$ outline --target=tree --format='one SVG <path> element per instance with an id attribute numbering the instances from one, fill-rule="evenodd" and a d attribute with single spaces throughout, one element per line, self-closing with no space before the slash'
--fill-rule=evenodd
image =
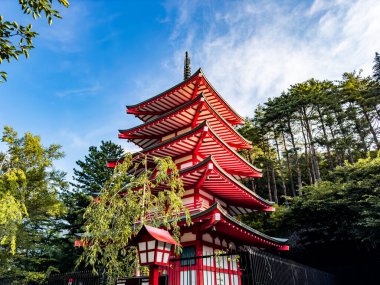
<path id="1" fill-rule="evenodd" d="M 246 221 L 273 235 L 282 235 L 289 236 L 292 250 L 288 253 L 291 257 L 303 262 L 320 268 L 338 271 L 345 267 L 352 269 L 360 278 L 369 273 L 373 278 L 378 266 L 377 259 L 380 253 L 380 151 L 364 159 L 360 159 L 354 164 L 347 163 L 343 166 L 339 166 L 329 173 L 325 180 L 318 184 L 304 187 L 304 196 L 289 198 L 289 207 L 279 207 L 276 212 L 263 222 L 258 221 L 256 217 L 245 217 Z M 351 276 L 350 271 L 344 271 L 345 275 Z M 357 273 L 361 270 L 366 270 L 365 274 Z"/>
<path id="2" fill-rule="evenodd" d="M 178 223 L 186 216 L 186 222 L 190 222 L 187 208 L 183 206 L 181 197 L 184 193 L 183 183 L 179 176 L 179 172 L 175 164 L 170 158 L 143 157 L 137 165 L 132 159 L 132 155 L 127 153 L 124 157 L 124 162 L 117 165 L 113 174 L 104 186 L 98 198 L 93 201 L 87 209 L 84 216 L 86 220 L 85 226 L 86 230 L 81 242 L 84 246 L 84 252 L 80 260 L 91 266 L 96 270 L 104 268 L 111 278 L 110 285 L 114 277 L 128 275 L 136 266 L 136 249 L 132 247 L 127 247 L 132 238 L 145 223 L 157 227 L 161 226 L 172 231 L 175 239 L 179 241 L 179 228 Z M 151 169 L 155 168 L 154 175 Z"/>
<path id="3" fill-rule="evenodd" d="M 28 24 L 27 26 L 20 25 L 14 21 L 9 21 L 0 16 L 0 65 L 4 59 L 9 62 L 13 59 L 18 60 L 19 55 L 24 55 L 28 58 L 30 49 L 34 48 L 32 40 L 39 34 L 32 30 L 32 24 Z M 48 21 L 51 26 L 53 18 L 61 18 L 61 17 L 58 11 L 53 9 L 53 0 L 19 0 L 23 14 L 31 14 L 35 20 L 44 14 Z M 7 73 L 1 70 L 0 75 L 0 83 L 6 81 L 7 77 Z M 69 7 L 69 2 L 66 0 L 58 0 L 59 3 L 65 7 Z"/>
<path id="4" fill-rule="evenodd" d="M 109 141 L 102 141 L 99 148 L 95 146 L 90 146 L 88 153 L 83 160 L 75 161 L 79 168 L 74 170 L 74 175 L 72 184 L 73 188 L 61 194 L 62 199 L 67 208 L 67 212 L 64 217 L 65 223 L 63 230 L 65 233 L 65 238 L 61 240 L 61 246 L 66 249 L 58 255 L 61 261 L 60 272 L 66 272 L 73 271 L 77 260 L 83 251 L 79 247 L 74 247 L 74 243 L 78 236 L 85 231 L 83 215 L 87 206 L 90 204 L 92 197 L 97 195 L 101 190 L 107 180 L 111 177 L 113 170 L 107 167 L 107 160 L 111 158 L 118 158 L 122 156 L 123 152 L 122 147 Z"/>
<path id="5" fill-rule="evenodd" d="M 60 219 L 65 212 L 65 206 L 59 198 L 59 193 L 67 188 L 68 184 L 65 180 L 65 173 L 54 169 L 53 161 L 64 157 L 59 145 L 43 146 L 39 137 L 27 132 L 23 137 L 18 137 L 17 133 L 10 127 L 5 127 L 2 140 L 8 147 L 6 151 L 0 154 L 0 237 L 1 241 L 0 252 L 0 263 L 7 266 L 0 266 L 0 279 L 8 278 L 17 282 L 42 282 L 46 276 L 47 272 L 57 266 L 55 255 L 57 248 L 57 241 L 60 235 Z"/>
<path id="6" fill-rule="evenodd" d="M 377 51 L 375 54 L 373 70 L 373 76 L 376 81 L 380 82 L 380 55 Z"/>
<path id="7" fill-rule="evenodd" d="M 79 169 L 74 169 L 74 175 L 73 177 L 74 183 L 71 184 L 77 192 L 81 192 L 90 195 L 100 192 L 105 182 L 109 179 L 113 172 L 113 170 L 107 167 L 107 160 L 111 158 L 117 158 L 121 157 L 124 151 L 122 147 L 110 141 L 102 141 L 99 149 L 95 146 L 89 147 L 89 153 L 85 157 L 84 161 L 79 160 L 75 162 L 79 167 Z"/>

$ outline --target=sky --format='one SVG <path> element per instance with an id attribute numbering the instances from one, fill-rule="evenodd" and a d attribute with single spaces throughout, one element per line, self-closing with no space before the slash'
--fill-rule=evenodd
<path id="1" fill-rule="evenodd" d="M 192 72 L 202 68 L 211 83 L 239 114 L 252 117 L 255 107 L 270 97 L 278 96 L 291 85 L 312 78 L 338 80 L 344 72 L 363 70 L 364 75 L 371 75 L 375 52 L 380 50 L 380 0 L 244 1 L 199 0 L 182 1 L 72 0 L 69 9 L 56 6 L 63 16 L 62 20 L 55 19 L 50 27 L 44 18 L 36 20 L 22 14 L 17 0 L 0 0 L 0 14 L 7 20 L 15 20 L 22 24 L 32 23 L 39 36 L 34 41 L 35 48 L 30 53 L 30 58 L 0 65 L 0 70 L 8 72 L 8 81 L 0 86 L 0 127 L 10 125 L 21 135 L 27 131 L 40 136 L 45 146 L 54 143 L 61 144 L 66 157 L 55 163 L 55 167 L 68 173 L 67 178 L 71 180 L 75 161 L 84 159 L 90 146 L 99 146 L 101 141 L 110 140 L 123 146 L 126 151 L 137 150 L 135 146 L 117 138 L 118 129 L 127 129 L 140 123 L 137 119 L 125 113 L 125 105 L 132 105 L 160 93 L 183 80 L 183 63 L 185 50 L 190 52 Z M 0 143 L 0 151 L 5 149 L 5 145 Z"/>

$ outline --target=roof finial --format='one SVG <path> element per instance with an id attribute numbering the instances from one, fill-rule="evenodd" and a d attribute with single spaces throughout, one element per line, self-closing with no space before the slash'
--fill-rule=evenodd
<path id="1" fill-rule="evenodd" d="M 191 74 L 190 62 L 190 58 L 188 54 L 188 52 L 187 50 L 185 54 L 184 67 L 184 80 L 188 80 L 186 79 L 190 78 Z"/>

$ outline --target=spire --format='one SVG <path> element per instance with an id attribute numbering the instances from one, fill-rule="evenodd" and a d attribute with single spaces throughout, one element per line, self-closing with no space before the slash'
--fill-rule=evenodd
<path id="1" fill-rule="evenodd" d="M 190 58 L 188 54 L 188 52 L 187 50 L 185 54 L 184 67 L 184 80 L 188 79 L 191 75 Z"/>

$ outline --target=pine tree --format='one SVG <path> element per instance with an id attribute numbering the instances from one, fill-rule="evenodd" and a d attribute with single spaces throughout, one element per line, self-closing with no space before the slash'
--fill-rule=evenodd
<path id="1" fill-rule="evenodd" d="M 91 146 L 89 149 L 89 153 L 85 157 L 84 161 L 80 160 L 76 161 L 76 163 L 79 167 L 79 169 L 74 169 L 74 178 L 73 176 L 74 183 L 70 184 L 75 188 L 76 192 L 80 192 L 84 193 L 88 195 L 93 195 L 100 192 L 104 184 L 109 178 L 112 174 L 112 169 L 107 168 L 107 160 L 111 158 L 117 158 L 121 157 L 124 151 L 122 147 L 110 141 L 102 141 L 99 149 L 95 146 Z"/>
<path id="2" fill-rule="evenodd" d="M 92 200 L 92 196 L 98 195 L 104 185 L 113 173 L 112 169 L 107 168 L 107 160 L 111 158 L 118 158 L 122 156 L 123 152 L 122 147 L 110 141 L 102 141 L 99 147 L 93 146 L 89 147 L 89 151 L 83 161 L 79 159 L 76 163 L 80 168 L 74 169 L 73 188 L 69 191 L 62 193 L 62 198 L 68 210 L 64 218 L 67 223 L 64 229 L 67 234 L 61 245 L 67 249 L 60 254 L 61 264 L 61 271 L 66 272 L 74 270 L 76 261 L 82 252 L 82 248 L 74 248 L 74 243 L 85 230 L 83 226 L 84 222 L 83 216 L 86 209 Z"/>
<path id="3" fill-rule="evenodd" d="M 380 82 L 380 55 L 377 51 L 375 54 L 373 70 L 373 76 L 376 81 Z"/>

